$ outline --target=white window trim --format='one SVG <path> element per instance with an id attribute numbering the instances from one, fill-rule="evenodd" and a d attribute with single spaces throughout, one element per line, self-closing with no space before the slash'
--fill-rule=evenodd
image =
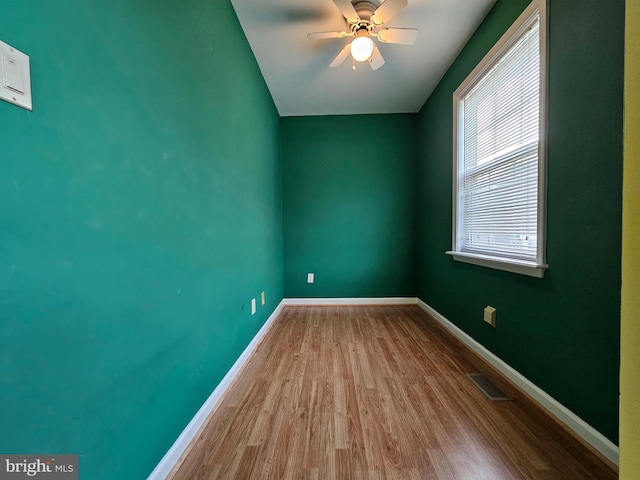
<path id="1" fill-rule="evenodd" d="M 546 226 L 546 166 L 547 134 L 547 34 L 547 11 L 546 0 L 534 0 L 487 54 L 453 94 L 453 126 L 454 130 L 453 155 L 453 179 L 452 250 L 445 253 L 453 256 L 454 260 L 530 276 L 541 278 L 549 267 L 545 262 Z M 531 19 L 537 12 L 539 16 L 540 32 L 540 74 L 541 78 L 540 91 L 540 111 L 538 185 L 538 215 L 537 258 L 535 262 L 464 252 L 459 250 L 457 231 L 458 227 L 458 154 L 460 148 L 458 141 L 459 124 L 462 120 L 459 109 L 459 102 L 479 77 L 492 68 L 502 54 L 514 44 L 514 39 L 527 27 Z"/>

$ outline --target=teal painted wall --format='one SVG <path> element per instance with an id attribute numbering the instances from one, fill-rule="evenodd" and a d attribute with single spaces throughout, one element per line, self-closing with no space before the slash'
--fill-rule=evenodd
<path id="1" fill-rule="evenodd" d="M 29 112 L 0 101 L 0 339 L 0 453 L 79 453 L 81 479 L 140 479 L 149 474 L 282 298 L 282 197 L 278 115 L 230 3 L 202 0 L 141 2 L 88 0 L 3 0 L 0 4 L 0 39 L 31 56 L 34 111 Z M 265 290 L 268 304 L 251 317 L 250 300 Z"/>
<path id="2" fill-rule="evenodd" d="M 527 5 L 527 0 L 499 0 L 420 112 L 421 211 L 420 216 L 420 297 L 497 355 L 614 442 L 618 439 L 618 398 L 621 226 L 623 57 L 624 1 L 614 2 L 551 0 L 549 12 L 549 103 L 547 257 L 550 268 L 542 280 L 456 262 L 444 253 L 451 245 L 452 163 L 452 93 Z M 488 304 L 497 308 L 497 326 L 495 330 L 482 322 L 482 308 Z"/>
<path id="3" fill-rule="evenodd" d="M 370 297 L 415 295 L 415 211 L 417 187 L 416 181 L 415 114 L 306 117 L 282 118 L 284 231 L 284 291 L 286 297 Z M 315 273 L 315 284 L 306 284 L 308 271 Z"/>

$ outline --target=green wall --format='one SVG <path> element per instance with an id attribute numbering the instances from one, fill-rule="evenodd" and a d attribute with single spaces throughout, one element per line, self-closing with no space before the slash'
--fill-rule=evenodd
<path id="1" fill-rule="evenodd" d="M 141 2 L 89 0 L 1 0 L 0 5 L 0 39 L 31 56 L 34 109 L 33 113 L 0 101 L 0 339 L 0 453 L 79 453 L 81 479 L 140 479 L 149 474 L 282 298 L 282 214 L 279 118 L 230 3 L 202 0 Z M 268 304 L 250 315 L 250 300 L 265 290 Z"/>
<path id="2" fill-rule="evenodd" d="M 550 267 L 542 280 L 456 262 L 444 253 L 451 245 L 452 163 L 452 93 L 527 5 L 527 0 L 499 0 L 420 112 L 421 205 L 420 220 L 420 297 L 498 356 L 613 441 L 617 443 L 621 245 L 622 117 L 624 1 L 601 2 L 593 0 L 578 5 L 570 0 L 551 0 L 549 12 L 549 90 L 547 260 Z M 497 308 L 497 329 L 493 329 L 482 321 L 482 308 L 488 304 Z"/>
<path id="3" fill-rule="evenodd" d="M 415 296 L 415 211 L 417 187 L 416 180 L 415 115 L 376 115 L 289 117 L 282 119 L 284 231 L 284 291 L 286 297 L 356 297 Z M 315 273 L 315 284 L 306 283 L 308 272 Z"/>

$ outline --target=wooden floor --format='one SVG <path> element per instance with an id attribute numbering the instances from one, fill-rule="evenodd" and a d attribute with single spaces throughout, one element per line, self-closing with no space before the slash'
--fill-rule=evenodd
<path id="1" fill-rule="evenodd" d="M 464 374 L 476 371 L 481 363 L 417 306 L 341 306 L 337 307 L 285 307 L 252 358 L 190 448 L 172 479 L 373 479 L 541 479 L 602 480 L 618 478 L 616 474 L 517 394 L 514 402 L 490 402 Z"/>

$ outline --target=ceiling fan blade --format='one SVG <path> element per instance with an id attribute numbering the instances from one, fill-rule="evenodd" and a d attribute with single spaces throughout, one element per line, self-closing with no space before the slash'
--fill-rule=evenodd
<path id="1" fill-rule="evenodd" d="M 378 26 L 388 21 L 400 11 L 408 5 L 408 0 L 387 0 L 371 15 L 371 20 L 373 24 Z"/>
<path id="2" fill-rule="evenodd" d="M 346 36 L 346 32 L 343 31 L 339 32 L 320 32 L 308 33 L 307 36 L 309 40 L 329 39 L 342 38 Z"/>
<path id="3" fill-rule="evenodd" d="M 369 63 L 372 70 L 376 70 L 382 67 L 385 63 L 385 61 L 382 56 L 379 50 L 377 45 L 374 44 L 374 47 L 373 52 L 370 58 Z"/>
<path id="4" fill-rule="evenodd" d="M 408 45 L 413 45 L 417 39 L 418 31 L 417 29 L 403 28 L 384 28 L 378 32 L 378 38 L 381 42 L 386 43 Z"/>
<path id="5" fill-rule="evenodd" d="M 359 17 L 357 13 L 350 0 L 333 0 L 335 4 L 347 21 L 351 23 L 355 23 L 359 21 Z"/>
<path id="6" fill-rule="evenodd" d="M 329 67 L 337 67 L 341 65 L 344 61 L 350 54 L 350 43 L 346 44 L 343 48 L 331 63 Z"/>

